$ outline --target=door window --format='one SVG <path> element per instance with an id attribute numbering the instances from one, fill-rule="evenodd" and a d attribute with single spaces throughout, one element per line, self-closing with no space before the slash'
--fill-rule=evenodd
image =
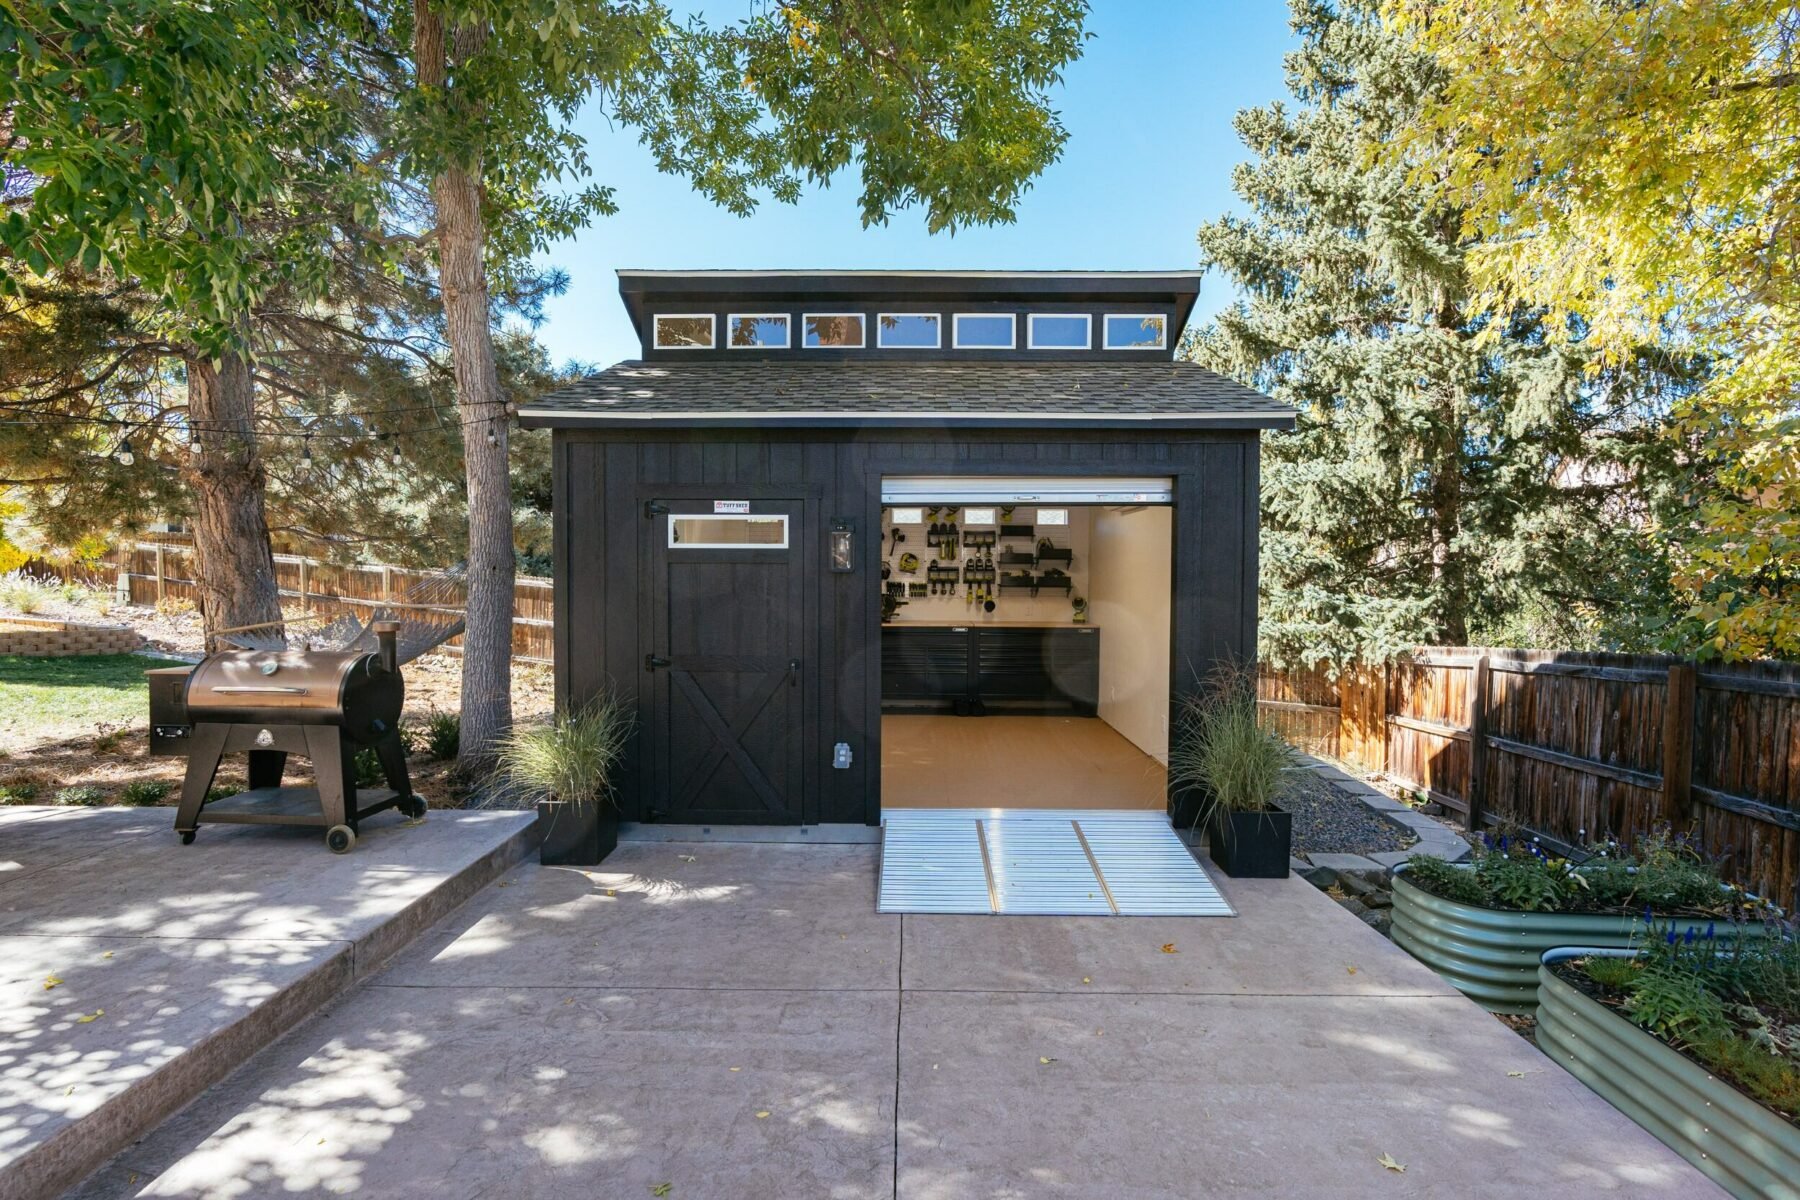
<path id="1" fill-rule="evenodd" d="M 673 549 L 774 549 L 788 547 L 788 516 L 784 514 L 749 515 L 688 515 L 672 514 L 669 518 L 668 546 Z"/>

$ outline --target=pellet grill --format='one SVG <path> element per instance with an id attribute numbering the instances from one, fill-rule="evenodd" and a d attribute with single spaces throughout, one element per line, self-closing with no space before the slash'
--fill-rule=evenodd
<path id="1" fill-rule="evenodd" d="M 175 826 L 184 843 L 192 843 L 200 823 L 274 824 L 324 827 L 328 848 L 342 854 L 354 845 L 360 820 L 394 806 L 413 818 L 423 816 L 426 802 L 412 793 L 398 729 L 405 688 L 397 659 L 395 625 L 384 623 L 375 630 L 379 645 L 374 653 L 234 649 L 212 654 L 195 666 L 151 671 L 151 753 L 188 757 Z M 231 752 L 248 754 L 248 791 L 206 802 L 222 758 Z M 387 787 L 358 788 L 354 756 L 366 747 L 378 756 Z M 289 754 L 310 758 L 317 786 L 311 788 L 283 787 L 282 780 Z"/>
<path id="2" fill-rule="evenodd" d="M 328 849 L 345 854 L 355 845 L 360 821 L 392 807 L 415 819 L 424 817 L 427 802 L 412 792 L 399 728 L 405 693 L 401 665 L 463 630 L 461 614 L 438 602 L 454 581 L 438 580 L 409 606 L 423 615 L 403 623 L 380 611 L 366 626 L 348 618 L 294 646 L 283 632 L 265 637 L 234 630 L 239 643 L 209 655 L 193 666 L 149 671 L 151 754 L 188 758 L 174 827 L 185 845 L 193 843 L 200 823 L 309 826 L 325 829 Z M 247 754 L 247 791 L 207 801 L 224 755 Z M 363 750 L 374 751 L 386 787 L 358 787 L 355 758 Z M 311 760 L 315 787 L 286 787 L 282 782 L 289 754 Z M 313 648 L 321 641 L 338 643 L 334 648 Z"/>

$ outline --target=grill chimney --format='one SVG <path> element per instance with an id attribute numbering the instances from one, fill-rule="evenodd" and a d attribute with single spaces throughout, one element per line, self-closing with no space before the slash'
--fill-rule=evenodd
<path id="1" fill-rule="evenodd" d="M 373 622 L 372 626 L 378 645 L 378 661 L 381 669 L 388 673 L 397 673 L 399 669 L 397 646 L 399 622 L 391 620 Z"/>

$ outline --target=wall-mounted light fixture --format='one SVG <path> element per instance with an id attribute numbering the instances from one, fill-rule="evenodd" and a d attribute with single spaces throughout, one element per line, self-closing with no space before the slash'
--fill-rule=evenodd
<path id="1" fill-rule="evenodd" d="M 846 519 L 834 519 L 829 526 L 829 570 L 835 573 L 846 573 L 854 570 L 853 544 L 853 529 L 852 522 Z"/>

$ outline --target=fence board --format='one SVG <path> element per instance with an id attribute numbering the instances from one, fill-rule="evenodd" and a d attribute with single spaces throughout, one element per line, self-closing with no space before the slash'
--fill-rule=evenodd
<path id="1" fill-rule="evenodd" d="M 438 575 L 432 571 L 375 564 L 339 564 L 284 554 L 275 555 L 276 580 L 285 606 L 298 607 L 328 618 L 347 612 L 364 619 L 374 607 L 389 607 L 404 613 L 409 606 L 391 602 L 388 597 L 402 595 L 415 584 Z M 197 603 L 199 593 L 192 562 L 192 546 L 165 542 L 140 542 L 114 549 L 114 572 L 105 582 L 122 580 L 133 604 L 153 605 L 164 599 Z M 524 661 L 550 663 L 553 655 L 553 588 L 550 580 L 522 576 L 514 587 L 513 657 Z M 35 569 L 69 578 L 78 573 L 44 563 Z M 460 636 L 444 648 L 451 654 L 460 654 Z M 93 571 L 81 576 L 93 583 Z"/>
<path id="2" fill-rule="evenodd" d="M 1478 647 L 1429 647 L 1386 666 L 1359 665 L 1337 677 L 1336 692 L 1341 731 L 1338 758 L 1386 775 L 1461 814 L 1469 807 L 1475 666 L 1484 655 L 1489 658 L 1477 806 L 1492 820 L 1512 820 L 1559 842 L 1576 843 L 1610 833 L 1630 840 L 1667 822 L 1693 832 L 1735 880 L 1792 908 L 1800 908 L 1800 664 L 1711 665 L 1697 674 L 1690 662 L 1664 656 L 1593 654 Z M 1285 684 L 1258 690 L 1277 729 L 1293 703 L 1304 703 L 1307 720 L 1323 726 L 1332 699 Z"/>

